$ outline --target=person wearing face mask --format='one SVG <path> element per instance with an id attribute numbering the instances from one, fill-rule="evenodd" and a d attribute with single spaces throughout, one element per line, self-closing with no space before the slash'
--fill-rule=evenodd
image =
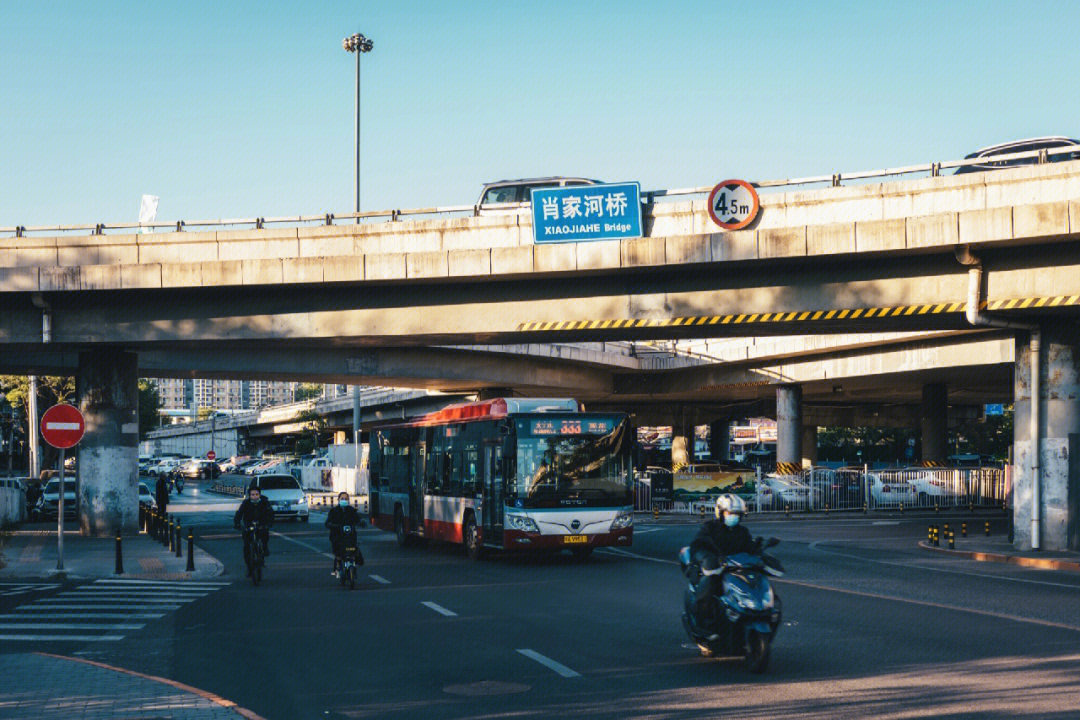
<path id="1" fill-rule="evenodd" d="M 360 515 L 356 508 L 350 504 L 348 493 L 343 491 L 338 496 L 337 505 L 328 512 L 324 525 L 329 529 L 331 546 L 334 557 L 334 568 L 331 574 L 337 576 L 343 549 L 343 537 L 342 528 L 347 525 L 351 525 L 355 529 L 360 525 Z M 357 552 L 359 556 L 359 546 Z"/>
<path id="2" fill-rule="evenodd" d="M 740 523 L 746 511 L 746 503 L 735 494 L 723 494 L 718 497 L 715 504 L 715 518 L 705 522 L 690 545 L 691 556 L 699 567 L 706 569 L 718 568 L 725 556 L 743 552 L 755 552 L 756 546 L 749 531 Z M 711 600 L 719 587 L 720 575 L 704 576 L 697 582 L 694 592 L 693 618 L 698 627 L 709 627 L 713 621 L 712 614 L 718 611 Z"/>

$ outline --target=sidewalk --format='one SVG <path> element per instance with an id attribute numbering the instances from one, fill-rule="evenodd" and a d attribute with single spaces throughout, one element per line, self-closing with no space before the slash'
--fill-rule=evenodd
<path id="1" fill-rule="evenodd" d="M 216 695 L 167 679 L 147 675 L 83 659 L 43 653 L 0 654 L 0 717 L 22 720 L 66 720 L 71 717 L 89 720 L 123 718 L 168 718 L 176 720 L 199 720 L 247 718 L 251 720 L 262 720 L 260 716 Z"/>
<path id="2" fill-rule="evenodd" d="M 194 549 L 194 572 L 186 572 L 187 554 L 186 539 L 183 544 L 183 557 L 177 557 L 164 546 L 144 534 L 124 537 L 122 543 L 123 576 L 115 576 L 115 538 L 86 538 L 74 530 L 66 530 L 64 536 L 64 576 L 75 579 L 118 577 L 152 580 L 199 580 L 220 576 L 224 570 L 222 563 L 196 545 Z M 57 539 L 55 530 L 17 530 L 9 532 L 0 550 L 0 578 L 57 578 Z"/>
<path id="3" fill-rule="evenodd" d="M 918 545 L 925 550 L 980 561 L 1004 563 L 1038 569 L 1080 572 L 1080 552 L 1070 551 L 1026 551 L 1016 550 L 1003 536 L 987 537 L 981 536 L 955 537 L 955 549 L 950 549 L 944 537 L 939 541 L 941 546 L 935 546 L 926 540 L 919 541 Z M 953 527 L 953 532 L 957 531 L 960 527 Z"/>

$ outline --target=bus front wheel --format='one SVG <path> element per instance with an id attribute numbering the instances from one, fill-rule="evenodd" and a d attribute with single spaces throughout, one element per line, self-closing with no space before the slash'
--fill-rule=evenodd
<path id="1" fill-rule="evenodd" d="M 405 529 L 403 515 L 400 508 L 395 509 L 394 524 L 395 532 L 398 544 L 403 547 L 407 545 L 408 541 L 408 536 Z"/>

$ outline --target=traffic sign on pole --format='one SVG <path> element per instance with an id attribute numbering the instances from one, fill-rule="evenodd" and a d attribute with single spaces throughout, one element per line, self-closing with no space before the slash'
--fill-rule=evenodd
<path id="1" fill-rule="evenodd" d="M 41 433 L 44 440 L 56 449 L 67 449 L 73 447 L 81 441 L 85 432 L 85 421 L 80 411 L 71 405 L 59 404 L 50 408 L 43 414 L 40 425 Z"/>
<path id="2" fill-rule="evenodd" d="M 760 207 L 760 200 L 754 187 L 747 180 L 729 179 L 718 183 L 711 191 L 708 198 L 708 211 L 710 216 L 717 225 L 726 230 L 738 230 L 747 226 L 757 217 Z"/>
<path id="3" fill-rule="evenodd" d="M 212 450 L 211 450 L 206 453 L 206 458 L 209 460 L 214 460 L 216 457 L 216 453 Z"/>

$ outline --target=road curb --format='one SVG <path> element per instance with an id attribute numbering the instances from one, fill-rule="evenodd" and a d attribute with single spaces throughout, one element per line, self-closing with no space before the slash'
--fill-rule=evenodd
<path id="1" fill-rule="evenodd" d="M 261 716 L 226 699 L 204 690 L 199 689 L 174 680 L 127 669 L 92 660 L 44 652 L 34 652 L 39 656 L 76 662 L 161 683 L 198 696 L 215 704 L 231 710 L 247 720 L 267 720 Z"/>
<path id="2" fill-rule="evenodd" d="M 1080 562 L 1051 558 L 1035 558 L 979 551 L 958 550 L 934 546 L 926 541 L 919 541 L 918 546 L 925 550 L 944 553 L 951 555 L 980 561 L 1004 563 L 1039 569 L 1068 571 L 1069 572 L 1080 572 Z"/>

